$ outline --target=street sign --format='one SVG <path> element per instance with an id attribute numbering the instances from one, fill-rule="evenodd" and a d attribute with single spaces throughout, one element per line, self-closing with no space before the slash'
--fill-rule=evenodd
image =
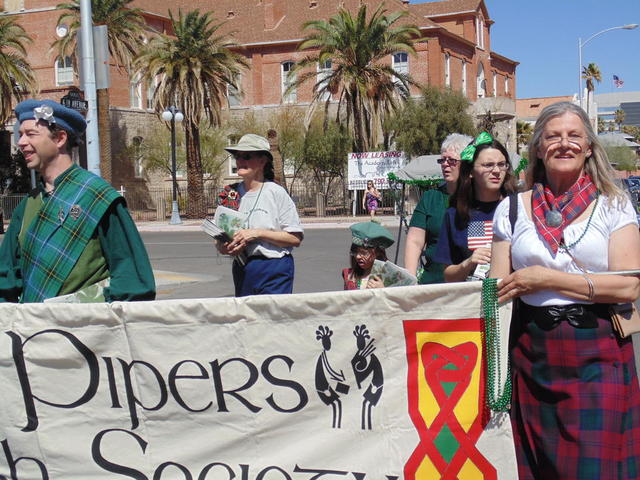
<path id="1" fill-rule="evenodd" d="M 70 91 L 69 93 L 61 98 L 61 104 L 66 107 L 76 110 L 80 112 L 86 112 L 88 109 L 88 101 L 83 100 L 79 92 L 75 91 Z"/>

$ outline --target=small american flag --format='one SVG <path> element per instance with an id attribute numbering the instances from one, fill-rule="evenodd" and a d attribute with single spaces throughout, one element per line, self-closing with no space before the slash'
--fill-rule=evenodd
<path id="1" fill-rule="evenodd" d="M 492 221 L 474 221 L 469 223 L 467 230 L 468 249 L 473 250 L 486 246 L 491 243 L 493 234 L 492 229 Z"/>
<path id="2" fill-rule="evenodd" d="M 613 82 L 615 87 L 618 88 L 622 88 L 625 82 L 616 75 L 613 75 Z"/>

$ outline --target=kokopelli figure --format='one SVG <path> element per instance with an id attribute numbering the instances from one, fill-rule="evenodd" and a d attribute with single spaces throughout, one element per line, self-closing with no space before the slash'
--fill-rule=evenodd
<path id="1" fill-rule="evenodd" d="M 337 371 L 331 367 L 326 353 L 331 349 L 331 337 L 333 333 L 328 326 L 319 326 L 316 332 L 316 339 L 322 341 L 323 350 L 318 359 L 316 364 L 315 383 L 318 394 L 321 401 L 332 408 L 332 428 L 341 428 L 342 414 L 342 403 L 340 399 L 340 394 L 345 395 L 349 392 L 349 386 L 344 383 L 345 377 L 342 370 Z M 336 382 L 334 388 L 331 382 Z"/>
<path id="2" fill-rule="evenodd" d="M 363 398 L 361 414 L 361 428 L 364 430 L 372 430 L 372 408 L 377 405 L 382 394 L 383 386 L 383 370 L 378 358 L 372 353 L 376 350 L 373 344 L 375 339 L 371 338 L 365 324 L 354 328 L 353 334 L 356 338 L 356 343 L 358 350 L 351 361 L 352 367 L 359 390 L 368 381 L 368 386 L 366 390 L 363 394 Z"/>

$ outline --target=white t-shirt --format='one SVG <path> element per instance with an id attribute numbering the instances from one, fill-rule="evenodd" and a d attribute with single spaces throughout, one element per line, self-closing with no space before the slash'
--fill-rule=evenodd
<path id="1" fill-rule="evenodd" d="M 251 192 L 243 192 L 238 210 L 248 215 L 246 228 L 264 229 L 294 233 L 303 231 L 295 205 L 285 189 L 276 183 L 267 180 L 259 190 Z M 281 258 L 291 253 L 292 247 L 280 247 L 265 241 L 257 241 L 248 245 L 245 252 L 249 256 L 260 255 L 270 258 Z"/>
<path id="2" fill-rule="evenodd" d="M 565 244 L 570 245 L 584 233 L 584 237 L 569 251 L 578 261 L 587 272 L 600 272 L 608 270 L 609 237 L 615 231 L 629 224 L 637 224 L 635 209 L 628 198 L 621 202 L 614 199 L 610 201 L 606 195 L 600 195 L 591 223 L 587 229 L 588 217 L 579 222 L 568 225 L 564 231 Z M 534 224 L 525 211 L 522 194 L 518 194 L 518 215 L 512 237 L 509 215 L 509 197 L 505 198 L 497 207 L 494 218 L 493 232 L 499 239 L 511 241 L 511 250 L 512 266 L 514 270 L 535 265 L 539 265 L 570 273 L 583 273 L 566 251 L 559 249 L 555 257 L 536 229 Z M 535 306 L 562 305 L 572 303 L 586 303 L 560 294 L 552 290 L 542 290 L 535 293 L 521 297 L 525 303 Z"/>

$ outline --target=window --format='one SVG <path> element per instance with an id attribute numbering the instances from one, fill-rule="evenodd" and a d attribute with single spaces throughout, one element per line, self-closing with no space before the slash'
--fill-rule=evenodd
<path id="1" fill-rule="evenodd" d="M 142 109 L 142 86 L 139 75 L 130 80 L 130 86 L 129 92 L 130 100 L 130 108 Z"/>
<path id="2" fill-rule="evenodd" d="M 149 81 L 147 85 L 146 96 L 146 108 L 149 110 L 153 110 L 154 106 L 153 104 L 154 98 L 155 93 L 157 85 L 154 81 Z"/>
<path id="3" fill-rule="evenodd" d="M 72 85 L 74 80 L 74 75 L 72 59 L 69 55 L 65 57 L 57 57 L 55 65 L 55 75 L 56 85 L 59 86 Z"/>
<path id="4" fill-rule="evenodd" d="M 239 75 L 235 80 L 235 84 L 227 84 L 227 97 L 229 106 L 237 106 L 241 104 L 242 100 L 242 96 L 240 88 L 241 79 Z"/>
<path id="5" fill-rule="evenodd" d="M 496 97 L 497 97 L 497 78 L 498 76 L 496 72 L 493 72 L 493 96 Z"/>
<path id="6" fill-rule="evenodd" d="M 505 96 L 508 96 L 509 94 L 509 79 L 506 75 L 505 77 L 504 86 Z"/>
<path id="7" fill-rule="evenodd" d="M 290 61 L 288 61 L 281 64 L 281 75 L 282 97 L 283 103 L 295 103 L 297 100 L 297 93 L 295 87 L 289 88 L 295 83 L 296 77 L 293 71 L 294 63 Z"/>
<path id="8" fill-rule="evenodd" d="M 132 139 L 132 152 L 134 171 L 134 178 L 144 178 L 144 172 L 143 159 L 144 161 L 142 143 L 143 145 L 143 137 L 137 136 Z"/>
<path id="9" fill-rule="evenodd" d="M 467 94 L 467 64 L 465 60 L 463 58 L 462 63 L 461 86 L 461 90 L 462 94 L 466 96 Z"/>
<path id="10" fill-rule="evenodd" d="M 484 72 L 484 68 L 482 63 L 478 63 L 477 80 L 477 94 L 478 98 L 484 98 L 487 96 L 486 87 L 487 81 L 486 83 Z"/>
<path id="11" fill-rule="evenodd" d="M 408 54 L 405 52 L 400 52 L 394 54 L 392 58 L 393 62 L 392 63 L 392 68 L 398 73 L 407 75 L 409 71 L 408 60 Z"/>
<path id="12" fill-rule="evenodd" d="M 395 72 L 402 75 L 408 75 L 409 70 L 408 59 L 408 54 L 405 52 L 399 52 L 392 55 L 392 67 Z M 396 88 L 400 91 L 401 94 L 405 94 L 405 89 L 399 79 L 395 79 L 394 82 L 396 84 Z"/>
<path id="13" fill-rule="evenodd" d="M 330 59 L 322 63 L 322 64 L 318 63 L 317 68 L 317 87 L 319 91 L 322 88 L 326 85 L 328 77 L 332 74 L 332 63 Z M 319 98 L 324 101 L 328 100 L 331 96 L 331 92 L 325 91 Z"/>
<path id="14" fill-rule="evenodd" d="M 484 49 L 484 20 L 480 17 L 476 17 L 476 43 L 479 48 Z"/>
<path id="15" fill-rule="evenodd" d="M 448 54 L 445 54 L 445 84 L 446 88 L 451 86 L 450 65 L 450 54 L 446 53 Z"/>

